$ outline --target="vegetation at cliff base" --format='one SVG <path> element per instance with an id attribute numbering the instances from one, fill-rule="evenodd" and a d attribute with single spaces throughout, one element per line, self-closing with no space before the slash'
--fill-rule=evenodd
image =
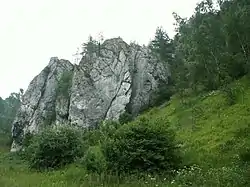
<path id="1" fill-rule="evenodd" d="M 173 15 L 176 21 L 176 35 L 172 40 L 163 28 L 157 28 L 154 39 L 149 44 L 151 55 L 155 55 L 171 72 L 168 83 L 163 83 L 153 106 L 132 120 L 130 114 L 125 113 L 121 115 L 119 121 L 104 121 L 95 129 L 79 129 L 69 126 L 62 126 L 45 129 L 35 136 L 31 136 L 25 145 L 23 151 L 16 153 L 10 153 L 5 151 L 8 146 L 1 139 L 0 160 L 0 186 L 7 187 L 25 187 L 30 186 L 53 187 L 84 187 L 92 186 L 147 187 L 186 186 L 203 187 L 243 187 L 250 186 L 250 90 L 249 61 L 250 45 L 250 1 L 244 0 L 220 0 L 216 7 L 212 0 L 205 0 L 198 4 L 193 15 L 189 18 L 182 18 L 175 13 Z M 17 107 L 12 114 L 9 122 L 0 123 L 1 130 L 5 128 L 9 128 Z M 67 76 L 62 81 L 61 89 L 68 91 L 68 80 Z M 3 110 L 3 100 L 0 99 L 1 115 Z"/>
<path id="2" fill-rule="evenodd" d="M 83 147 L 84 155 L 69 165 L 56 170 L 37 172 L 29 169 L 29 162 L 22 160 L 23 156 L 19 156 L 13 153 L 1 153 L 0 176 L 1 185 L 6 187 L 15 185 L 24 186 L 62 186 L 94 186 L 98 185 L 109 186 L 152 186 L 229 186 L 248 186 L 250 181 L 249 176 L 249 152 L 250 144 L 249 135 L 250 127 L 249 122 L 250 86 L 250 82 L 247 77 L 241 79 L 230 84 L 230 88 L 245 88 L 235 90 L 236 96 L 235 104 L 231 104 L 228 99 L 228 95 L 222 90 L 204 93 L 197 96 L 191 96 L 180 99 L 178 96 L 173 96 L 168 105 L 162 108 L 154 108 L 143 114 L 136 120 L 130 123 L 120 126 L 116 123 L 107 122 L 108 126 L 101 125 L 99 129 L 84 132 L 81 136 L 85 146 L 90 148 Z M 146 130 L 142 123 L 148 123 L 157 124 L 158 119 L 166 124 L 161 127 L 169 126 L 167 132 L 175 131 L 175 141 L 179 151 L 178 155 L 181 156 L 182 164 L 174 169 L 172 174 L 163 171 L 154 173 L 146 172 L 139 170 L 130 174 L 126 173 L 119 173 L 108 170 L 112 165 L 107 164 L 114 159 L 115 168 L 120 169 L 119 165 L 126 164 L 123 166 L 138 167 L 129 159 L 139 159 L 135 155 L 143 155 L 143 149 L 134 148 L 120 149 L 120 145 L 126 148 L 126 145 L 140 146 L 144 145 L 150 146 L 150 144 L 155 145 L 159 140 L 153 130 L 159 127 L 152 127 L 152 130 Z M 105 154 L 105 148 L 111 149 L 109 145 L 114 145 L 112 155 L 119 154 L 119 158 Z M 148 133 L 153 132 L 152 137 L 139 138 L 146 133 L 140 133 L 135 128 L 141 128 Z M 150 150 L 144 154 L 149 160 L 145 160 L 145 164 L 152 159 Z M 122 134 L 122 138 L 120 143 L 112 140 L 119 138 Z M 137 138 L 142 141 L 131 141 Z M 147 141 L 149 138 L 153 141 L 151 143 Z M 54 138 L 62 136 L 53 135 Z M 47 148 L 43 151 L 51 150 Z M 75 151 L 74 146 L 71 151 Z M 155 153 L 153 156 L 159 157 Z M 164 127 L 163 132 L 167 130 Z M 50 146 L 54 145 L 52 141 Z M 133 131 L 137 133 L 133 135 Z M 36 139 L 33 143 L 37 143 Z"/>

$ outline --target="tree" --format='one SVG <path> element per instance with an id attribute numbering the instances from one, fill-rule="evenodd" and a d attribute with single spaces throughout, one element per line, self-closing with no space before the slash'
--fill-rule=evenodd
<path id="1" fill-rule="evenodd" d="M 233 1 L 222 1 L 220 4 L 220 15 L 223 22 L 223 27 L 226 40 L 226 45 L 228 54 L 230 54 L 229 63 L 229 70 L 230 76 L 235 77 L 233 78 L 238 78 L 249 72 L 249 62 L 250 36 L 249 32 L 250 26 L 249 20 L 250 12 L 249 5 L 250 7 L 250 2 L 245 0 L 235 0 Z"/>
<path id="2" fill-rule="evenodd" d="M 151 49 L 153 55 L 160 59 L 161 63 L 163 61 L 166 68 L 171 70 L 171 74 L 174 72 L 174 67 L 173 69 L 174 63 L 174 49 L 173 40 L 171 40 L 166 32 L 167 31 L 164 31 L 162 27 L 158 27 L 156 30 L 154 38 L 149 44 L 149 48 Z M 152 105 L 159 105 L 164 101 L 169 100 L 172 95 L 173 95 L 174 91 L 173 86 L 174 88 L 174 84 L 172 76 L 172 75 L 168 77 L 168 82 L 160 82 L 159 90 L 158 90 L 156 94 L 157 96 Z"/>
<path id="3" fill-rule="evenodd" d="M 12 123 L 20 106 L 21 102 L 21 92 L 19 93 L 11 93 L 11 95 L 7 98 L 4 101 L 0 96 L 0 144 L 4 146 L 10 146 L 11 140 L 11 129 Z"/>
<path id="4" fill-rule="evenodd" d="M 90 35 L 87 42 L 82 44 L 83 50 L 82 55 L 88 54 L 91 55 L 94 53 L 98 52 L 99 51 L 99 47 L 97 46 L 99 46 L 98 41 L 97 41 Z"/>
<path id="5" fill-rule="evenodd" d="M 250 38 L 248 30 L 250 29 L 250 25 L 248 19 L 250 15 L 249 2 L 244 0 L 219 1 L 219 5 L 220 9 L 216 9 L 212 0 L 205 0 L 198 4 L 193 15 L 188 19 L 183 19 L 175 13 L 173 13 L 176 20 L 176 31 L 177 33 L 173 41 L 175 57 L 174 62 L 175 65 L 173 69 L 178 71 L 174 76 L 175 83 L 180 85 L 175 87 L 191 88 L 195 91 L 204 90 L 212 90 L 217 89 L 233 80 L 241 77 L 249 72 L 249 48 Z"/>
<path id="6" fill-rule="evenodd" d="M 164 31 L 162 27 L 158 27 L 156 30 L 155 36 L 153 40 L 150 42 L 149 46 L 153 52 L 159 55 L 161 60 L 167 63 L 171 64 L 173 57 L 173 45 L 172 41 L 169 37 L 167 33 Z"/>

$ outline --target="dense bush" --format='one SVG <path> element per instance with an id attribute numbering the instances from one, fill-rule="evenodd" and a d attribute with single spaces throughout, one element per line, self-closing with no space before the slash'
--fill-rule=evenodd
<path id="1" fill-rule="evenodd" d="M 119 117 L 119 122 L 120 124 L 124 124 L 129 122 L 133 120 L 133 118 L 132 114 L 131 114 L 126 111 L 127 112 L 122 113 Z"/>
<path id="2" fill-rule="evenodd" d="M 98 127 L 93 129 L 85 129 L 83 133 L 83 139 L 85 144 L 89 146 L 93 146 L 98 145 L 103 142 L 107 139 L 108 139 L 112 138 L 117 129 L 121 126 L 120 125 L 118 122 L 109 120 L 107 120 L 100 123 Z"/>
<path id="3" fill-rule="evenodd" d="M 77 157 L 82 157 L 84 149 L 81 137 L 77 130 L 69 127 L 60 126 L 62 127 L 49 128 L 43 131 L 32 139 L 30 146 L 26 149 L 28 162 L 30 167 L 38 170 L 52 168 L 57 168 L 73 162 Z"/>
<path id="4" fill-rule="evenodd" d="M 160 81 L 159 85 L 159 89 L 157 90 L 155 94 L 155 98 L 151 104 L 151 106 L 159 106 L 163 104 L 164 102 L 169 101 L 171 97 L 175 92 L 173 84 L 174 84 L 170 77 L 169 78 L 169 82 L 167 83 L 163 81 Z"/>
<path id="5" fill-rule="evenodd" d="M 112 138 L 115 133 L 117 130 L 118 129 L 120 128 L 121 124 L 119 122 L 110 120 L 108 120 L 104 121 L 104 122 L 100 124 L 99 128 L 99 132 L 100 131 L 102 136 L 102 140 L 104 140 L 108 138 Z"/>
<path id="6" fill-rule="evenodd" d="M 106 161 L 104 156 L 99 146 L 92 146 L 88 148 L 85 155 L 82 160 L 81 159 L 83 165 L 85 166 L 88 171 L 100 173 L 104 172 L 106 169 Z"/>
<path id="7" fill-rule="evenodd" d="M 250 162 L 250 148 L 246 148 L 240 152 L 239 157 L 241 161 L 246 162 Z"/>
<path id="8" fill-rule="evenodd" d="M 32 142 L 32 138 L 33 140 L 34 136 L 31 132 L 27 132 L 23 138 L 22 142 L 22 146 L 25 148 L 27 148 Z"/>
<path id="9" fill-rule="evenodd" d="M 225 94 L 229 105 L 233 105 L 236 104 L 237 100 L 237 97 L 234 89 L 228 86 L 224 86 L 226 87 L 222 87 L 224 88 L 222 89 Z"/>
<path id="10" fill-rule="evenodd" d="M 180 163 L 180 158 L 178 153 L 178 149 L 176 145 L 174 132 L 169 129 L 168 124 L 164 120 L 158 119 L 155 121 L 150 120 L 144 117 L 143 117 L 135 121 L 123 126 L 117 130 L 117 131 L 114 135 L 113 139 L 109 139 L 103 146 L 105 156 L 107 160 L 108 168 L 115 171 L 122 172 L 133 172 L 138 171 L 151 172 L 155 172 L 162 171 L 167 172 L 178 167 Z"/>

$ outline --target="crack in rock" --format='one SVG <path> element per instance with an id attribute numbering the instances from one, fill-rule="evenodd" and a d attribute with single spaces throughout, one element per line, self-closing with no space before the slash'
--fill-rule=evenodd
<path id="1" fill-rule="evenodd" d="M 100 48 L 99 55 L 94 52 L 91 54 L 86 53 L 78 65 L 72 65 L 68 60 L 60 60 L 55 57 L 51 58 L 48 66 L 38 75 L 33 79 L 24 95 L 24 100 L 13 123 L 12 134 L 14 139 L 12 147 L 12 152 L 20 148 L 23 136 L 29 131 L 36 133 L 42 128 L 51 114 L 55 111 L 55 125 L 59 125 L 63 123 L 75 125 L 85 128 L 95 127 L 101 121 L 107 119 L 117 120 L 121 114 L 127 110 L 135 117 L 139 112 L 149 105 L 159 85 L 159 81 L 163 80 L 167 82 L 167 78 L 169 75 L 168 69 L 164 67 L 157 57 L 150 56 L 151 52 L 148 48 L 133 44 L 128 45 L 120 38 L 115 38 L 104 41 Z M 73 73 L 72 84 L 70 90 L 69 98 L 57 97 L 56 89 L 63 73 L 70 71 Z M 52 125 L 50 121 L 49 125 Z"/>

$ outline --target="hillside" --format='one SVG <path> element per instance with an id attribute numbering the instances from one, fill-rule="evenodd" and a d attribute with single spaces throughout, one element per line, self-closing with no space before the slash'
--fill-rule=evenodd
<path id="1" fill-rule="evenodd" d="M 161 109 L 152 110 L 149 114 L 154 118 L 159 116 L 163 117 L 170 122 L 171 126 L 177 133 L 178 140 L 182 142 L 182 147 L 187 158 L 188 162 L 198 164 L 207 167 L 219 167 L 232 164 L 239 156 L 239 154 L 249 152 L 250 144 L 249 134 L 250 130 L 250 117 L 249 113 L 250 109 L 250 81 L 245 77 L 240 80 L 234 82 L 229 86 L 235 97 L 235 103 L 232 104 L 228 94 L 222 91 L 214 91 L 197 96 L 180 98 L 174 97 L 167 106 Z"/>
<path id="2" fill-rule="evenodd" d="M 175 182 L 168 182 L 152 181 L 147 184 L 145 181 L 136 181 L 131 178 L 128 181 L 129 184 L 121 184 L 118 186 L 155 186 L 156 183 L 160 186 L 175 186 L 176 184 L 191 180 L 194 186 L 245 186 L 250 185 L 247 176 L 249 177 L 249 168 L 241 163 L 249 161 L 249 155 L 250 141 L 249 137 L 250 127 L 250 82 L 246 76 L 240 80 L 234 82 L 230 85 L 230 89 L 234 95 L 235 101 L 233 104 L 228 96 L 224 91 L 215 91 L 194 96 L 185 97 L 181 99 L 175 95 L 166 106 L 155 108 L 143 114 L 148 117 L 153 121 L 159 117 L 169 122 L 171 127 L 177 132 L 177 138 L 181 143 L 181 148 L 187 165 L 197 165 L 203 172 L 197 172 L 194 168 L 192 175 L 183 173 L 183 176 L 177 177 Z M 44 173 L 31 172 L 24 163 L 20 162 L 14 158 L 5 157 L 3 152 L 0 167 L 0 185 L 6 187 L 18 186 L 22 187 L 31 186 L 61 186 L 94 186 L 99 185 L 104 181 L 105 186 L 117 186 L 117 178 L 109 178 L 102 176 L 88 175 L 85 170 L 74 165 L 69 166 L 65 169 Z M 248 180 L 248 183 L 243 183 Z"/>
<path id="3" fill-rule="evenodd" d="M 33 79 L 25 92 L 21 91 L 17 106 L 3 113 L 4 119 L 9 116 L 9 121 L 1 120 L 1 128 L 6 127 L 8 133 L 12 124 L 11 134 L 5 133 L 7 138 L 2 138 L 0 145 L 12 153 L 2 151 L 0 165 L 0 185 L 5 187 L 20 186 L 61 186 L 119 186 L 123 187 L 136 186 L 151 186 L 237 187 L 250 186 L 250 141 L 249 137 L 250 127 L 250 32 L 250 1 L 242 0 L 223 0 L 216 3 L 211 0 L 204 0 L 198 3 L 191 18 L 183 18 L 174 12 L 176 35 L 171 39 L 162 27 L 157 27 L 154 38 L 146 45 L 141 46 L 133 42 L 127 45 L 120 37 L 106 40 L 102 43 L 90 37 L 87 43 L 83 43 L 82 59 L 78 65 L 72 64 L 67 60 L 51 58 L 50 63 Z M 12 147 L 7 147 L 12 139 Z"/>

